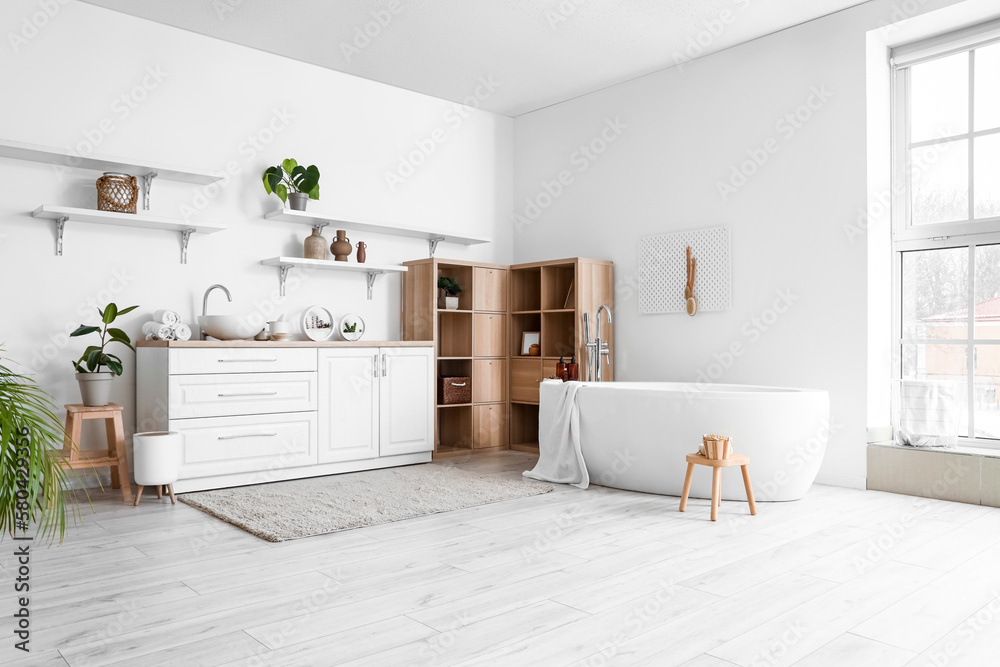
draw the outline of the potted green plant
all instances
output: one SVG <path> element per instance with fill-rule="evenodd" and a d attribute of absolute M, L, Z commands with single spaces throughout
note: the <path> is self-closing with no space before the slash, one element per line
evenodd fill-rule
<path fill-rule="evenodd" d="M 65 474 L 60 464 L 59 453 L 54 447 L 63 440 L 64 431 L 51 399 L 31 378 L 12 370 L 0 361 L 0 532 L 14 536 L 26 534 L 30 526 L 37 525 L 39 535 L 59 533 L 60 541 L 64 535 L 66 519 L 64 500 Z"/>
<path fill-rule="evenodd" d="M 120 316 L 139 308 L 135 305 L 119 311 L 115 303 L 110 303 L 103 309 L 97 308 L 101 318 L 102 326 L 90 326 L 81 324 L 70 336 L 77 337 L 96 333 L 100 334 L 100 345 L 88 346 L 78 361 L 74 362 L 84 406 L 100 406 L 107 405 L 109 401 L 113 377 L 123 374 L 123 362 L 117 355 L 106 353 L 105 348 L 112 343 L 119 343 L 135 351 L 129 337 L 123 330 L 109 326 Z"/>
<path fill-rule="evenodd" d="M 442 276 L 438 280 L 437 286 L 440 290 L 441 288 L 446 310 L 457 310 L 459 306 L 459 296 L 463 291 L 462 287 L 454 278 Z"/>
<path fill-rule="evenodd" d="M 305 211 L 308 199 L 318 200 L 320 172 L 314 164 L 308 167 L 299 166 L 295 159 L 286 159 L 279 165 L 270 167 L 263 173 L 263 181 L 265 189 L 268 194 L 275 194 L 293 210 Z"/>

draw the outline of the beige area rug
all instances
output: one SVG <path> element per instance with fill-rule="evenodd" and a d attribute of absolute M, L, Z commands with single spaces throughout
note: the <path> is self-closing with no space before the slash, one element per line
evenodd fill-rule
<path fill-rule="evenodd" d="M 551 485 L 528 480 L 515 480 L 438 465 L 418 465 L 184 494 L 179 496 L 180 501 L 241 528 L 268 541 L 277 542 L 401 520 L 414 517 L 547 493 L 554 489 Z"/>

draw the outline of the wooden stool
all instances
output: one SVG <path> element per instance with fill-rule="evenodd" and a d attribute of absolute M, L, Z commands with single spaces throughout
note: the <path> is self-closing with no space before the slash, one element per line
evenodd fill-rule
<path fill-rule="evenodd" d="M 756 507 L 748 470 L 749 457 L 745 455 L 732 455 L 727 459 L 710 459 L 700 454 L 689 454 L 686 458 L 688 464 L 679 509 L 682 513 L 685 509 L 692 481 L 694 465 L 703 465 L 713 468 L 713 478 L 711 516 L 711 521 L 716 521 L 721 500 L 721 469 L 725 467 L 741 466 L 741 468 L 751 515 L 756 515 Z"/>
<path fill-rule="evenodd" d="M 132 496 L 122 416 L 122 406 L 114 404 L 104 406 L 92 407 L 76 404 L 68 404 L 66 430 L 60 463 L 63 468 L 74 469 L 85 469 L 103 467 L 110 467 L 112 489 L 121 488 L 123 498 L 126 503 L 132 503 Z M 107 451 L 79 451 L 83 421 L 94 419 L 105 419 L 108 447 Z"/>
<path fill-rule="evenodd" d="M 156 486 L 158 500 L 163 498 L 164 489 L 168 494 L 172 504 L 176 504 L 175 496 L 172 488 L 172 484 Z M 145 488 L 143 485 L 138 485 L 138 488 L 134 503 L 134 507 L 138 505 L 141 497 Z"/>

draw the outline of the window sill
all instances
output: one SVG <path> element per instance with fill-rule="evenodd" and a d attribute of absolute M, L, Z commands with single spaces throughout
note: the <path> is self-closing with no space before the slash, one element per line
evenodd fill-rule
<path fill-rule="evenodd" d="M 939 447 L 931 448 L 921 448 L 896 445 L 893 441 L 882 441 L 878 442 L 869 443 L 869 447 L 882 447 L 905 451 L 939 453 L 952 454 L 983 457 L 1000 459 L 1000 449 L 996 448 L 986 447 L 967 446 L 961 445 L 955 448 L 943 448 Z"/>
<path fill-rule="evenodd" d="M 922 449 L 898 446 L 891 442 L 869 444 L 867 450 L 867 489 L 1000 508 L 1000 450 L 963 446 L 954 449 L 932 448 Z"/>

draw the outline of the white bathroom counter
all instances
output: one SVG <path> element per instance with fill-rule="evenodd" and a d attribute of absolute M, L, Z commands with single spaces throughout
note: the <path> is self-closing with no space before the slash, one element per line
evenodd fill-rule
<path fill-rule="evenodd" d="M 136 347 L 177 348 L 377 348 L 434 347 L 434 341 L 322 341 L 300 340 L 272 341 L 238 340 L 222 340 L 158 341 L 140 340 L 135 343 Z"/>

